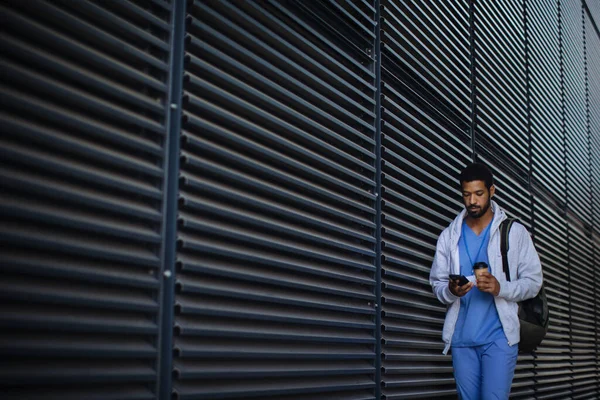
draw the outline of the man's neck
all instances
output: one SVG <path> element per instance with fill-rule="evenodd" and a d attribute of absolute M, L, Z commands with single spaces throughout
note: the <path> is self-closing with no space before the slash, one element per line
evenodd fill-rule
<path fill-rule="evenodd" d="M 473 218 L 467 215 L 465 219 L 466 223 L 476 235 L 479 235 L 491 222 L 493 218 L 493 213 L 490 206 L 490 209 L 482 216 L 478 218 Z"/>

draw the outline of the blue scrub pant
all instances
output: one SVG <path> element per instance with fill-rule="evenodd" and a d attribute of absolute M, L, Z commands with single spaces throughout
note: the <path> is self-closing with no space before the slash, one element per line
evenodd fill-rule
<path fill-rule="evenodd" d="M 487 400 L 496 399 L 503 400 L 508 399 L 518 355 L 518 345 L 509 346 L 507 340 L 503 338 L 485 345 L 473 347 L 452 347 L 452 357 L 454 373 L 460 400 Z"/>

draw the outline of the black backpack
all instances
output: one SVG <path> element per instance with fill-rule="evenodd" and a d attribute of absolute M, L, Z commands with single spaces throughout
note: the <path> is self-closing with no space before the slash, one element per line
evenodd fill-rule
<path fill-rule="evenodd" d="M 543 285 L 537 295 L 533 298 L 518 303 L 519 307 L 518 316 L 520 320 L 520 336 L 519 351 L 527 353 L 536 349 L 542 341 L 547 333 L 549 321 L 549 312 L 546 294 Z M 508 254 L 509 244 L 508 238 L 511 226 L 517 220 L 509 218 L 502 222 L 500 227 L 501 239 L 501 249 L 503 264 L 503 270 L 506 276 L 506 280 L 510 282 L 510 277 L 507 252 Z"/>

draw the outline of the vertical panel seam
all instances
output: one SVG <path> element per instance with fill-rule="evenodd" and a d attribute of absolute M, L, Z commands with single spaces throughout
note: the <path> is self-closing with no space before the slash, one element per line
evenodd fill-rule
<path fill-rule="evenodd" d="M 532 235 L 535 239 L 535 213 L 533 212 L 534 206 L 534 200 L 532 184 L 533 167 L 532 158 L 532 114 L 531 110 L 532 106 L 531 101 L 531 78 L 529 46 L 528 13 L 527 0 L 523 0 L 523 18 L 524 38 L 525 60 L 526 93 L 526 111 L 527 129 L 528 151 L 528 188 L 528 192 L 531 205 L 531 213 Z"/>
<path fill-rule="evenodd" d="M 169 100 L 167 104 L 167 133 L 166 142 L 165 172 L 163 212 L 163 228 L 162 232 L 163 240 L 162 258 L 163 262 L 160 279 L 162 280 L 160 301 L 159 324 L 158 386 L 157 391 L 160 400 L 168 400 L 171 396 L 172 390 L 173 338 L 175 265 L 176 251 L 178 199 L 178 190 L 181 117 L 183 74 L 183 66 L 186 0 L 175 0 L 173 7 L 171 22 L 171 52 L 169 74 Z"/>
<path fill-rule="evenodd" d="M 571 266 L 571 249 L 572 235 L 570 231 L 568 192 L 567 147 L 566 116 L 566 96 L 565 73 L 564 59 L 565 55 L 563 39 L 563 7 L 562 0 L 558 0 L 559 45 L 560 53 L 561 90 L 561 116 L 563 140 L 564 146 L 563 150 L 564 154 L 565 182 L 565 192 L 564 213 L 566 220 L 567 257 L 567 265 Z M 571 268 L 568 268 L 568 290 L 567 290 L 569 309 L 569 315 L 568 319 L 569 323 L 569 358 L 571 383 L 573 379 L 573 364 L 572 355 L 573 345 L 572 324 L 573 320 L 571 311 L 572 301 L 572 273 Z M 572 382 L 569 390 L 572 392 Z"/>
<path fill-rule="evenodd" d="M 476 64 L 475 31 L 475 0 L 469 0 L 469 29 L 470 71 L 471 109 L 471 119 L 470 132 L 472 155 L 472 160 L 477 162 L 476 147 L 477 109 L 477 96 L 476 92 L 477 88 L 476 77 Z"/>
<path fill-rule="evenodd" d="M 381 373 L 383 356 L 381 347 L 382 335 L 382 320 L 381 316 L 382 304 L 382 292 L 381 288 L 382 280 L 381 273 L 382 269 L 381 264 L 381 258 L 382 252 L 381 243 L 382 237 L 381 232 L 382 220 L 381 222 L 382 206 L 382 181 L 381 176 L 382 172 L 381 131 L 381 68 L 382 59 L 381 48 L 381 0 L 375 0 L 376 13 L 375 15 L 376 25 L 375 52 L 376 98 L 375 138 L 376 166 L 376 211 L 376 252 L 375 265 L 376 269 L 375 273 L 376 283 L 375 287 L 376 305 L 376 321 L 375 365 L 375 395 L 378 400 L 382 398 L 381 394 L 382 380 Z"/>

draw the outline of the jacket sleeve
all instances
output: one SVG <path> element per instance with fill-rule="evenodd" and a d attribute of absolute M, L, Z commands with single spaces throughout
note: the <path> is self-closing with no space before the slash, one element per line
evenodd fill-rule
<path fill-rule="evenodd" d="M 541 288 L 543 282 L 543 278 L 541 264 L 538 254 L 534 247 L 533 242 L 526 228 L 522 224 L 515 223 L 511 230 L 510 236 L 512 236 L 514 231 L 516 242 L 510 241 L 511 246 L 515 243 L 518 253 L 518 258 L 516 279 L 514 279 L 514 274 L 511 272 L 511 282 L 505 281 L 500 283 L 500 292 L 497 296 L 513 302 L 519 302 L 536 296 Z M 510 266 L 512 272 L 512 266 Z"/>
<path fill-rule="evenodd" d="M 446 245 L 446 241 L 447 231 L 443 231 L 437 242 L 436 251 L 430 273 L 430 282 L 433 292 L 441 303 L 446 304 L 450 304 L 460 298 L 452 294 L 449 289 L 449 278 L 451 258 Z"/>

